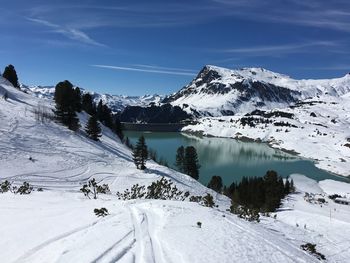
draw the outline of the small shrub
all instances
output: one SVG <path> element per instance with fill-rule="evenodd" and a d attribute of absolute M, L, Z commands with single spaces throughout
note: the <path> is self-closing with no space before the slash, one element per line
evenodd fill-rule
<path fill-rule="evenodd" d="M 183 192 L 178 190 L 176 186 L 177 185 L 173 185 L 173 182 L 162 177 L 161 179 L 157 181 L 152 183 L 151 185 L 147 187 L 148 193 L 147 191 L 146 199 L 153 199 L 174 200 L 180 200 L 182 201 L 187 197 L 183 196 Z"/>
<path fill-rule="evenodd" d="M 207 195 L 202 198 L 202 202 L 201 203 L 203 206 L 210 207 L 212 208 L 215 204 L 213 197 L 213 196 L 208 193 Z"/>
<path fill-rule="evenodd" d="M 333 200 L 337 199 L 335 198 L 339 198 L 343 197 L 337 194 L 331 194 L 333 195 L 329 195 L 328 197 Z"/>
<path fill-rule="evenodd" d="M 157 182 L 152 182 L 152 184 L 146 188 L 145 186 L 141 186 L 137 184 L 133 186 L 130 190 L 128 189 L 125 190 L 124 193 L 117 192 L 117 196 L 122 200 L 141 199 L 143 198 L 148 199 L 174 200 L 184 201 L 189 195 L 189 191 L 184 193 L 176 187 L 171 180 L 168 180 L 163 177 L 161 179 L 156 181 Z"/>
<path fill-rule="evenodd" d="M 190 202 L 197 202 L 198 203 L 202 201 L 202 196 L 191 196 L 189 199 Z"/>
<path fill-rule="evenodd" d="M 260 222 L 260 218 L 259 211 L 256 209 L 250 209 L 246 207 L 238 205 L 238 204 L 232 201 L 231 203 L 230 212 L 237 215 L 238 217 L 250 222 L 251 222 L 255 221 L 259 223 Z"/>
<path fill-rule="evenodd" d="M 95 208 L 94 211 L 95 215 L 98 217 L 104 217 L 108 215 L 109 215 L 108 210 L 105 208 L 103 207 L 99 209 Z"/>
<path fill-rule="evenodd" d="M 5 180 L 5 181 L 0 183 L 0 193 L 5 193 L 9 191 L 11 191 L 11 183 L 9 181 Z"/>
<path fill-rule="evenodd" d="M 117 195 L 119 199 L 126 200 L 141 199 L 146 195 L 145 186 L 141 186 L 137 184 L 135 185 L 133 185 L 130 190 L 128 189 L 125 190 L 124 193 L 117 192 L 116 195 Z"/>
<path fill-rule="evenodd" d="M 33 188 L 29 183 L 25 182 L 23 182 L 23 183 L 19 188 L 15 190 L 15 187 L 14 189 L 14 193 L 17 193 L 15 194 L 19 193 L 21 195 L 26 194 L 30 194 L 32 192 Z"/>
<path fill-rule="evenodd" d="M 316 257 L 317 259 L 322 260 L 326 260 L 326 257 L 322 254 L 316 250 L 316 244 L 308 243 L 301 245 L 301 247 L 303 250 L 308 252 Z"/>
<path fill-rule="evenodd" d="M 110 190 L 108 184 L 105 184 L 101 185 L 97 185 L 97 188 L 96 186 L 97 193 L 104 194 L 109 194 L 110 192 Z"/>
<path fill-rule="evenodd" d="M 92 195 L 94 199 L 97 199 L 97 193 L 106 194 L 110 193 L 110 190 L 108 185 L 107 184 L 99 185 L 97 183 L 94 177 L 93 179 L 89 180 L 87 184 L 84 184 L 82 188 L 80 190 L 84 195 L 90 199 L 90 195 Z"/>

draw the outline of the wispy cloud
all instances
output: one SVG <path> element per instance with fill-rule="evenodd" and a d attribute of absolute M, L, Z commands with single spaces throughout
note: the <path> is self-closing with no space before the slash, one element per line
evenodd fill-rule
<path fill-rule="evenodd" d="M 346 0 L 332 0 L 328 1 L 310 0 L 287 0 L 283 1 L 277 0 L 264 1 L 250 0 L 241 1 L 221 0 L 210 0 L 214 3 L 216 3 L 226 9 L 225 14 L 242 18 L 243 19 L 274 23 L 285 23 L 309 27 L 315 27 L 340 31 L 350 32 L 350 15 L 348 11 L 350 7 L 350 2 Z M 238 4 L 241 8 L 237 8 Z"/>
<path fill-rule="evenodd" d="M 332 41 L 315 41 L 313 42 L 299 43 L 279 45 L 259 46 L 255 46 L 239 48 L 234 48 L 221 50 L 220 52 L 229 53 L 249 55 L 257 56 L 262 56 L 277 55 L 295 53 L 304 52 L 314 47 L 335 47 L 340 45 L 336 42 Z"/>
<path fill-rule="evenodd" d="M 196 73 L 196 71 L 191 69 L 176 68 L 172 67 L 162 67 L 153 65 L 139 64 L 134 64 L 133 67 L 144 68 L 148 69 L 163 70 L 178 71 L 183 72 Z"/>
<path fill-rule="evenodd" d="M 65 26 L 61 26 L 57 24 L 44 20 L 35 18 L 28 18 L 26 19 L 30 21 L 44 26 L 50 28 L 52 32 L 60 34 L 72 40 L 74 40 L 85 44 L 97 46 L 101 47 L 105 47 L 107 46 L 103 44 L 96 41 L 82 31 L 74 28 L 72 28 Z"/>
<path fill-rule="evenodd" d="M 196 75 L 194 71 L 193 72 L 189 72 L 189 70 L 186 70 L 162 67 L 145 65 L 133 66 L 129 67 L 121 66 L 101 65 L 91 65 L 91 66 L 100 68 L 116 70 L 129 71 L 139 72 L 150 73 L 162 74 L 173 75 L 190 76 L 194 76 Z"/>

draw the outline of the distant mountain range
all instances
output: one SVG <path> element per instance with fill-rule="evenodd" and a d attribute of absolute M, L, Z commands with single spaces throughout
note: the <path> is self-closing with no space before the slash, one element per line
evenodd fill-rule
<path fill-rule="evenodd" d="M 128 106 L 147 106 L 152 103 L 158 105 L 164 98 L 164 96 L 155 94 L 151 95 L 135 96 L 115 95 L 105 94 L 101 94 L 94 92 L 90 92 L 82 88 L 80 88 L 83 93 L 89 92 L 93 97 L 95 102 L 98 103 L 100 99 L 111 108 L 113 112 L 119 112 L 124 110 Z M 31 86 L 21 85 L 21 88 L 27 92 L 32 94 L 37 97 L 42 98 L 53 99 L 55 88 L 54 86 Z"/>
<path fill-rule="evenodd" d="M 143 122 L 154 120 L 160 121 L 160 116 L 170 115 L 177 121 L 182 118 L 208 116 L 225 116 L 250 112 L 256 109 L 268 110 L 290 106 L 300 101 L 325 96 L 337 97 L 342 96 L 350 92 L 350 73 L 341 78 L 317 80 L 296 80 L 284 75 L 261 68 L 246 68 L 234 70 L 208 65 L 207 64 L 189 84 L 173 94 L 166 96 L 159 95 L 129 96 L 102 94 L 91 92 L 96 103 L 101 99 L 106 104 L 115 112 L 126 112 L 122 116 L 124 121 Z M 54 86 L 28 86 L 22 85 L 22 88 L 38 97 L 53 98 Z M 88 92 L 82 88 L 82 92 Z M 170 121 L 166 117 L 166 122 Z"/>

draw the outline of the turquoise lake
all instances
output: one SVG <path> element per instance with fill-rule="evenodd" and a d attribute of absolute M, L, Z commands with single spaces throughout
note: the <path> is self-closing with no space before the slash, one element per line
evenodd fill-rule
<path fill-rule="evenodd" d="M 273 149 L 264 143 L 244 142 L 233 139 L 225 138 L 199 137 L 181 133 L 147 132 L 125 131 L 125 136 L 128 136 L 133 145 L 142 134 L 145 137 L 147 146 L 157 152 L 157 156 L 163 158 L 168 162 L 169 166 L 175 169 L 175 157 L 177 148 L 181 146 L 193 146 L 197 149 L 200 165 L 201 165 L 199 181 L 206 185 L 214 174 L 221 176 L 225 185 L 229 185 L 233 182 L 239 182 L 243 176 L 263 176 L 269 170 L 276 170 L 280 176 L 286 177 L 293 173 L 300 173 L 318 181 L 326 179 L 330 179 L 349 182 L 349 179 L 337 176 L 317 168 L 312 161 L 303 159 L 297 156 L 286 153 L 279 150 Z"/>

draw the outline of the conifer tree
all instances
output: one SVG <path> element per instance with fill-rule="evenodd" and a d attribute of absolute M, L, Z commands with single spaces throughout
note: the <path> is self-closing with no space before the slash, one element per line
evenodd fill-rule
<path fill-rule="evenodd" d="M 102 121 L 103 119 L 103 104 L 101 99 L 100 99 L 96 108 L 96 113 L 98 120 Z"/>
<path fill-rule="evenodd" d="M 138 141 L 136 145 L 133 150 L 133 159 L 135 164 L 137 168 L 142 170 L 146 169 L 146 166 L 145 166 L 148 155 L 148 151 L 144 136 L 141 136 Z"/>
<path fill-rule="evenodd" d="M 219 176 L 213 176 L 207 186 L 209 188 L 219 193 L 221 193 L 223 185 L 222 180 L 223 179 Z"/>
<path fill-rule="evenodd" d="M 290 183 L 290 193 L 294 193 L 296 189 L 295 188 L 293 178 Z"/>
<path fill-rule="evenodd" d="M 83 110 L 87 113 L 91 115 L 97 114 L 96 113 L 96 107 L 93 101 L 91 94 L 87 93 L 82 96 L 82 110 Z"/>
<path fill-rule="evenodd" d="M 287 195 L 290 193 L 290 183 L 287 177 L 284 188 L 284 194 Z"/>
<path fill-rule="evenodd" d="M 185 156 L 185 148 L 182 146 L 180 146 L 177 150 L 176 156 L 176 160 L 175 164 L 178 169 L 180 172 L 184 172 Z"/>
<path fill-rule="evenodd" d="M 199 171 L 200 167 L 197 152 L 194 146 L 187 146 L 185 150 L 184 173 L 188 174 L 188 175 L 197 180 L 199 179 Z"/>
<path fill-rule="evenodd" d="M 14 87 L 19 88 L 19 86 L 18 77 L 15 69 L 13 65 L 9 65 L 5 67 L 2 77 L 6 78 Z"/>
<path fill-rule="evenodd" d="M 85 130 L 88 136 L 92 139 L 96 141 L 98 141 L 101 136 L 101 128 L 97 120 L 97 117 L 94 115 L 90 117 L 87 124 L 85 128 Z"/>
<path fill-rule="evenodd" d="M 54 110 L 55 116 L 58 121 L 72 130 L 75 131 L 79 128 L 79 120 L 75 112 L 76 108 L 75 99 L 74 101 L 75 94 L 73 86 L 69 81 L 65 80 L 66 81 L 60 82 L 56 85 L 55 90 L 54 98 L 56 105 L 56 109 Z"/>
<path fill-rule="evenodd" d="M 81 92 L 79 87 L 76 87 L 74 90 L 74 101 L 75 111 L 80 112 L 82 111 L 82 97 Z"/>
<path fill-rule="evenodd" d="M 281 198 L 281 192 L 279 180 L 277 173 L 274 171 L 270 170 L 269 172 L 268 170 L 264 177 L 265 198 L 265 202 L 266 210 L 269 211 L 273 211 L 277 208 L 279 207 Z"/>
<path fill-rule="evenodd" d="M 115 132 L 121 141 L 122 139 L 123 141 L 124 137 L 122 125 L 119 118 L 118 117 L 115 119 L 114 130 Z"/>

